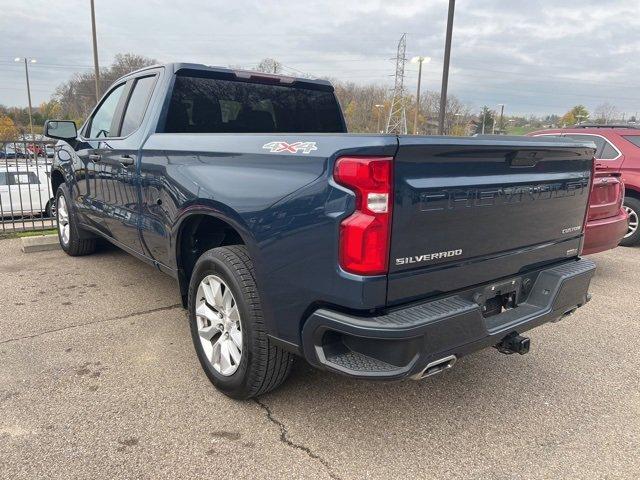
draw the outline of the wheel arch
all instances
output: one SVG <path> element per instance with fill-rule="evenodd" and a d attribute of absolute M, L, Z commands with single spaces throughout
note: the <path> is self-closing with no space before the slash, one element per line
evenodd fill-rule
<path fill-rule="evenodd" d="M 245 245 L 250 250 L 253 243 L 247 229 L 237 222 L 207 210 L 195 210 L 181 218 L 174 231 L 173 238 L 175 238 L 174 252 L 178 279 L 183 305 L 187 306 L 187 296 L 190 279 L 197 259 L 206 251 L 220 246 L 237 245 Z"/>
<path fill-rule="evenodd" d="M 55 198 L 57 190 L 61 184 L 65 183 L 65 179 L 64 174 L 57 168 L 51 171 L 51 178 L 52 196 Z"/>
<path fill-rule="evenodd" d="M 629 196 L 634 198 L 640 200 L 640 190 L 635 187 L 632 187 L 628 185 L 625 185 L 625 196 Z"/>

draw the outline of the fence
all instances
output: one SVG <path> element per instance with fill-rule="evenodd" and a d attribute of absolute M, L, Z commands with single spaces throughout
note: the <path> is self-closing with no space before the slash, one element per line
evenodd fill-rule
<path fill-rule="evenodd" d="M 46 230 L 56 227 L 54 193 L 51 186 L 51 165 L 54 153 L 53 142 L 41 140 L 13 140 L 11 141 L 0 141 L 0 234 L 37 230 Z"/>

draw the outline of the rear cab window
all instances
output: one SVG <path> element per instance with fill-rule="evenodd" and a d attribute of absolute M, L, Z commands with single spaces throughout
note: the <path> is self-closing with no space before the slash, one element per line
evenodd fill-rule
<path fill-rule="evenodd" d="M 171 133 L 341 133 L 346 131 L 339 106 L 333 90 L 329 87 L 300 83 L 292 85 L 269 84 L 250 81 L 221 79 L 214 76 L 201 76 L 177 74 L 171 98 L 166 122 L 163 132 Z"/>

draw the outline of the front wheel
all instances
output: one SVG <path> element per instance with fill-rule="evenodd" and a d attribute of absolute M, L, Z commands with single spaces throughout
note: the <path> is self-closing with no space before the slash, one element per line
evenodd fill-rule
<path fill-rule="evenodd" d="M 623 246 L 633 246 L 640 243 L 640 231 L 639 227 L 640 205 L 640 200 L 633 197 L 625 197 L 623 206 L 629 217 L 628 222 L 628 231 L 620 243 Z"/>
<path fill-rule="evenodd" d="M 70 196 L 64 184 L 58 188 L 55 203 L 56 215 L 58 227 L 58 235 L 61 248 L 70 256 L 79 256 L 91 254 L 95 250 L 96 240 L 83 232 L 79 227 L 75 213 L 71 207 Z"/>
<path fill-rule="evenodd" d="M 211 249 L 203 254 L 197 261 L 190 281 L 188 306 L 191 332 L 196 352 L 202 367 L 213 385 L 231 398 L 246 399 L 263 394 L 279 386 L 289 374 L 293 360 L 292 355 L 272 343 L 266 332 L 261 304 L 256 285 L 252 262 L 245 246 L 230 246 Z"/>

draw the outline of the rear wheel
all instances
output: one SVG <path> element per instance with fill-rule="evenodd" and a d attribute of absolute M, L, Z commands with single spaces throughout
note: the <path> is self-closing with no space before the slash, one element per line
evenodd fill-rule
<path fill-rule="evenodd" d="M 633 246 L 640 243 L 640 230 L 639 226 L 640 208 L 640 200 L 633 197 L 625 197 L 623 206 L 629 217 L 629 224 L 627 233 L 620 243 L 623 246 Z"/>
<path fill-rule="evenodd" d="M 216 247 L 204 253 L 196 262 L 189 286 L 189 314 L 192 337 L 198 358 L 206 374 L 215 387 L 232 398 L 246 399 L 263 394 L 279 386 L 289 374 L 294 356 L 272 343 L 266 333 L 261 305 L 256 285 L 252 263 L 245 246 Z"/>
<path fill-rule="evenodd" d="M 65 186 L 61 185 L 58 189 L 55 202 L 59 241 L 62 249 L 70 256 L 78 256 L 87 255 L 94 252 L 96 244 L 95 238 L 91 237 L 79 228 L 75 213 L 71 207 L 70 197 Z"/>

